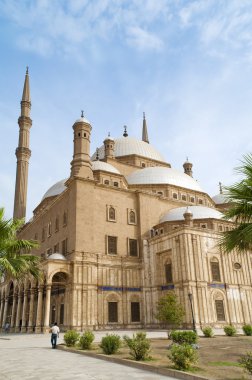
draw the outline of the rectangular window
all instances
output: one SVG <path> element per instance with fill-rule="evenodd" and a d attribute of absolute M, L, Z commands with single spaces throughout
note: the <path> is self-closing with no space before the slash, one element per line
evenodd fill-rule
<path fill-rule="evenodd" d="M 217 262 L 211 262 L 211 269 L 212 277 L 212 281 L 220 282 L 221 280 L 219 265 L 219 263 Z"/>
<path fill-rule="evenodd" d="M 118 322 L 118 303 L 116 302 L 108 302 L 108 322 L 113 323 Z"/>
<path fill-rule="evenodd" d="M 55 246 L 54 244 L 54 253 L 59 253 L 59 244 L 58 242 Z"/>
<path fill-rule="evenodd" d="M 60 307 L 60 322 L 59 320 L 60 324 L 64 324 L 64 304 L 61 304 Z"/>
<path fill-rule="evenodd" d="M 129 255 L 135 257 L 139 256 L 138 255 L 138 243 L 136 239 L 129 239 Z"/>
<path fill-rule="evenodd" d="M 172 265 L 173 264 L 169 263 L 165 265 L 165 273 L 166 283 L 171 283 L 173 282 L 172 273 Z"/>
<path fill-rule="evenodd" d="M 225 321 L 224 305 L 223 300 L 215 300 L 215 304 L 216 310 L 217 321 Z"/>
<path fill-rule="evenodd" d="M 67 254 L 67 239 L 66 239 L 62 241 L 62 254 L 65 255 Z"/>
<path fill-rule="evenodd" d="M 131 302 L 131 321 L 134 322 L 140 322 L 140 303 L 138 302 Z"/>
<path fill-rule="evenodd" d="M 108 236 L 107 246 L 108 252 L 108 254 L 116 255 L 117 253 L 117 237 L 113 236 Z"/>

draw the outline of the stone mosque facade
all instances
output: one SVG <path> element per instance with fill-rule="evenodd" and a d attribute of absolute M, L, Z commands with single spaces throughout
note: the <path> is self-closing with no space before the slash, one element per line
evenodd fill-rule
<path fill-rule="evenodd" d="M 222 211 L 228 206 L 223 193 L 211 198 L 192 177 L 192 163 L 186 161 L 181 171 L 175 170 L 148 141 L 147 124 L 144 116 L 142 130 L 142 141 L 127 135 L 126 127 L 122 138 L 107 137 L 94 155 L 90 156 L 90 141 L 92 137 L 91 123 L 82 115 L 73 125 L 74 145 L 69 177 L 56 183 L 46 192 L 34 211 L 32 219 L 24 225 L 19 234 L 20 238 L 37 240 L 40 248 L 31 252 L 40 256 L 43 276 L 39 282 L 29 278 L 19 281 L 8 281 L 3 278 L 0 287 L 0 323 L 2 327 L 8 322 L 12 332 L 46 332 L 56 320 L 62 330 L 161 328 L 162 324 L 155 318 L 157 301 L 171 289 L 176 293 L 185 310 L 183 328 L 192 328 L 194 322 L 197 329 L 207 326 L 219 328 L 231 323 L 237 327 L 252 322 L 251 253 L 241 254 L 234 252 L 228 255 L 219 251 L 218 240 L 221 232 L 233 228 L 233 223 L 222 219 Z M 31 155 L 29 143 L 29 134 L 32 123 L 30 116 L 31 105 L 28 70 L 24 85 L 19 121 L 19 142 L 16 150 L 17 164 L 14 210 L 14 218 L 25 218 L 29 160 Z"/>

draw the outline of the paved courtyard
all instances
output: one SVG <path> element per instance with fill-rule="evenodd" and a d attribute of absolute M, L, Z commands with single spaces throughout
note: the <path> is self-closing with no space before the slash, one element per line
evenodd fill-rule
<path fill-rule="evenodd" d="M 174 378 L 168 377 L 137 369 L 81 355 L 66 352 L 59 350 L 52 350 L 50 343 L 50 334 L 43 335 L 41 334 L 0 334 L 0 350 L 1 354 L 0 371 L 0 379 L 3 380 L 50 380 L 73 380 L 77 379 L 94 380 L 110 380 L 114 379 L 127 380 L 131 379 L 146 380 L 174 380 Z M 156 337 L 166 336 L 165 332 L 148 333 L 149 336 Z M 96 341 L 99 341 L 104 334 L 106 333 L 96 333 Z M 60 335 L 59 343 L 63 342 L 63 334 Z M 130 334 L 124 330 L 120 335 Z"/>

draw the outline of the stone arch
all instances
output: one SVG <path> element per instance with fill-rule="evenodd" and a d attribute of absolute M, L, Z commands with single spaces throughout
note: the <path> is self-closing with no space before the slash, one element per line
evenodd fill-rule
<path fill-rule="evenodd" d="M 105 297 L 104 312 L 105 324 L 115 323 L 118 324 L 122 323 L 123 318 L 122 303 L 122 299 L 121 295 L 115 292 L 111 292 Z"/>
<path fill-rule="evenodd" d="M 228 319 L 228 313 L 226 296 L 224 292 L 222 290 L 218 289 L 219 290 L 214 290 L 212 293 L 212 301 L 213 315 L 216 322 L 219 323 L 226 322 Z"/>
<path fill-rule="evenodd" d="M 47 279 L 47 284 L 52 284 L 53 278 L 57 273 L 64 273 L 66 275 L 68 279 L 68 284 L 70 281 L 70 274 L 68 270 L 64 268 L 60 268 L 53 270 L 49 275 Z"/>
<path fill-rule="evenodd" d="M 66 318 L 66 313 L 65 306 L 67 299 L 67 293 L 69 282 L 69 275 L 67 271 L 59 269 L 61 270 L 54 271 L 54 274 L 51 273 L 51 299 L 50 306 L 51 304 L 50 315 L 50 323 L 52 324 L 56 322 L 60 325 L 64 325 Z"/>

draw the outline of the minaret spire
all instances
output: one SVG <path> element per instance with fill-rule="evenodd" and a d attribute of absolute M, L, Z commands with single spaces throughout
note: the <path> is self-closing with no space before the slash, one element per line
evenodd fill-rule
<path fill-rule="evenodd" d="M 18 219 L 25 218 L 26 214 L 27 189 L 28 179 L 28 171 L 29 161 L 31 154 L 29 147 L 29 141 L 30 129 L 32 125 L 32 121 L 30 117 L 31 104 L 30 97 L 29 75 L 27 66 L 21 105 L 21 114 L 18 120 L 19 128 L 19 141 L 18 146 L 16 150 L 17 164 L 16 169 L 16 179 L 15 192 L 14 207 L 13 218 Z"/>
<path fill-rule="evenodd" d="M 145 115 L 145 112 L 143 112 L 143 121 L 142 136 L 142 141 L 147 142 L 145 143 L 149 143 L 148 135 L 147 126 Z"/>

